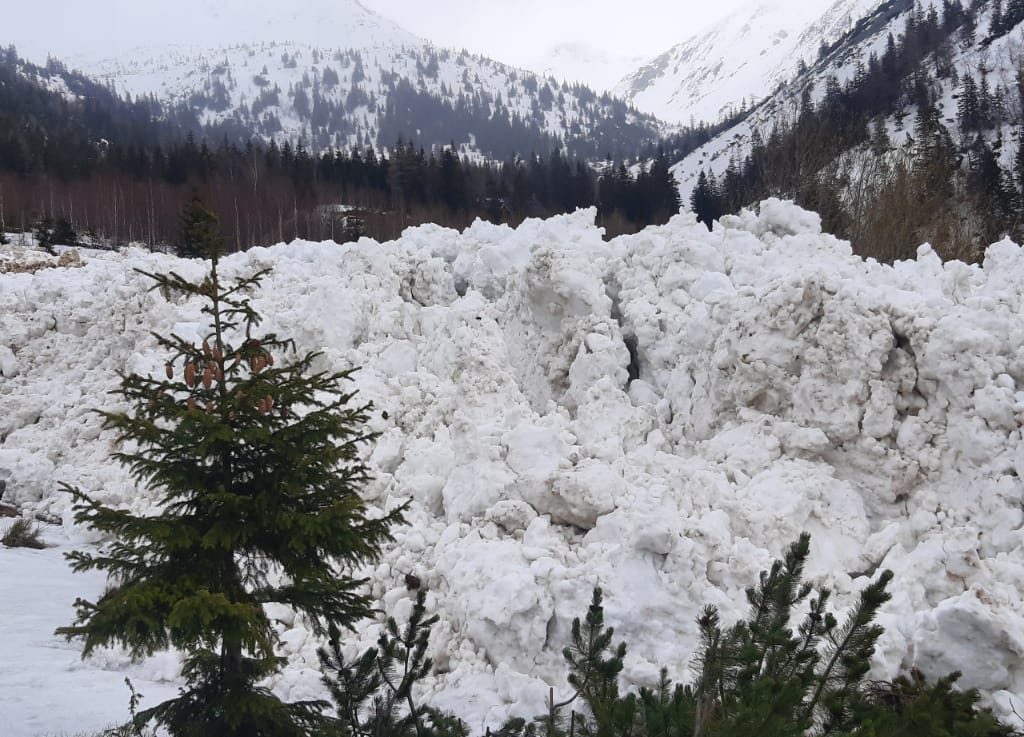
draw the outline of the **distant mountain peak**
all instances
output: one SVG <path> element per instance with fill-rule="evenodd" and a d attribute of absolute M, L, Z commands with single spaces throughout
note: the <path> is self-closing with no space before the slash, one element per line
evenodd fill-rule
<path fill-rule="evenodd" d="M 40 34 L 29 32 L 38 22 L 39 4 L 50 7 L 62 20 L 43 40 L 18 44 L 20 50 L 38 58 L 50 54 L 89 66 L 102 59 L 121 55 L 132 49 L 183 46 L 208 49 L 228 47 L 244 43 L 291 42 L 330 48 L 376 48 L 426 45 L 426 41 L 389 19 L 371 10 L 358 0 L 304 0 L 295 4 L 266 0 L 178 0 L 161 10 L 159 22 L 154 21 L 151 4 L 128 0 L 104 0 L 104 13 L 97 13 L 94 2 L 68 3 L 64 0 L 37 0 L 35 9 L 14 8 L 5 20 L 12 38 L 41 39 Z M 118 33 L 111 33 L 108 23 L 111 17 L 117 17 Z"/>

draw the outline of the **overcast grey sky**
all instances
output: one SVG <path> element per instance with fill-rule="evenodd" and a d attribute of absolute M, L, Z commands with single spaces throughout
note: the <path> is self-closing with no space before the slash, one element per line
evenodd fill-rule
<path fill-rule="evenodd" d="M 596 86 L 611 85 L 627 72 L 750 0 L 488 0 L 361 0 L 364 6 L 398 23 L 409 31 L 442 46 L 464 48 L 510 63 L 567 78 L 583 79 Z M 109 56 L 135 46 L 174 43 L 206 45 L 257 39 L 240 37 L 263 24 L 260 34 L 283 26 L 303 32 L 308 23 L 310 41 L 323 29 L 326 19 L 357 16 L 348 3 L 353 0 L 172 0 L 12 0 L 10 7 L 3 10 L 0 26 L 0 44 L 13 43 L 26 55 L 37 60 L 49 53 L 73 60 L 76 55 Z M 548 52 L 560 45 L 573 45 L 574 49 L 553 59 Z M 796 3 L 802 0 L 777 0 Z"/>
<path fill-rule="evenodd" d="M 465 47 L 508 62 L 521 63 L 539 56 L 555 44 L 583 42 L 616 56 L 653 57 L 743 4 L 743 0 L 563 0 L 363 0 L 363 4 L 402 24 L 411 31 L 442 45 Z"/>
<path fill-rule="evenodd" d="M 565 79 L 584 81 L 597 89 L 610 89 L 627 73 L 750 0 L 518 0 L 360 0 L 366 6 L 439 45 L 466 49 L 512 64 Z M 561 53 L 551 53 L 559 46 Z"/>

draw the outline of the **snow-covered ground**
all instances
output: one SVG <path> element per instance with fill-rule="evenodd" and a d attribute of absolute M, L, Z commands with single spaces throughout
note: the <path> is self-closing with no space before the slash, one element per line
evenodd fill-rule
<path fill-rule="evenodd" d="M 80 595 L 91 599 L 103 591 L 103 575 L 71 576 L 61 553 L 71 549 L 64 534 L 54 527 L 47 528 L 45 538 L 53 547 L 46 551 L 0 548 L 0 619 L 3 637 L 0 661 L 0 700 L 5 712 L 2 734 L 18 737 L 22 735 L 64 737 L 123 723 L 127 718 L 130 693 L 123 679 L 128 676 L 135 690 L 143 696 L 142 708 L 152 706 L 176 694 L 173 680 L 180 666 L 176 657 L 168 653 L 151 659 L 144 664 L 132 664 L 125 654 L 109 650 L 85 663 L 80 658 L 81 647 L 53 635 L 55 628 L 72 623 L 66 605 Z"/>
<path fill-rule="evenodd" d="M 605 243 L 590 210 L 510 229 L 479 222 L 463 233 L 424 225 L 387 244 L 292 243 L 230 256 L 223 264 L 229 274 L 274 267 L 255 303 L 270 330 L 295 337 L 300 350 L 321 350 L 324 367 L 358 366 L 360 397 L 375 401 L 373 428 L 383 433 L 369 460 L 377 475 L 366 496 L 384 508 L 411 498 L 410 522 L 369 575 L 386 611 L 401 618 L 412 607 L 403 574 L 417 574 L 432 591 L 427 605 L 442 618 L 432 645 L 439 671 L 424 698 L 460 713 L 478 732 L 512 714 L 539 714 L 550 685 L 565 692 L 561 652 L 572 618 L 583 613 L 595 583 L 605 588 L 607 617 L 630 647 L 624 676 L 632 683 L 650 684 L 662 663 L 685 679 L 696 641 L 695 618 L 705 603 L 718 604 L 727 620 L 744 613 L 743 589 L 803 529 L 814 534 L 810 575 L 836 588 L 839 603 L 848 603 L 878 567 L 897 574 L 875 667 L 882 678 L 914 666 L 935 677 L 957 668 L 1007 715 L 1024 705 L 1024 485 L 1024 251 L 1007 241 L 990 247 L 983 268 L 942 262 L 925 246 L 916 261 L 886 266 L 853 257 L 847 244 L 821 233 L 818 216 L 770 200 L 709 233 L 689 216 Z M 61 480 L 138 511 L 153 508 L 150 496 L 107 459 L 110 440 L 90 408 L 116 408 L 116 370 L 162 372 L 164 360 L 149 331 L 196 333 L 200 306 L 153 291 L 135 268 L 201 275 L 203 264 L 135 251 L 83 254 L 84 266 L 0 274 L 0 477 L 8 481 L 4 501 L 56 521 L 47 534 L 61 546 L 41 552 L 0 549 L 0 700 L 9 737 L 98 729 L 126 713 L 126 673 L 152 703 L 174 688 L 172 654 L 129 668 L 118 652 L 78 664 L 75 653 L 50 633 L 72 617 L 72 599 L 96 593 L 101 581 L 65 571 L 61 550 L 99 542 L 70 523 L 68 499 L 55 490 Z M 275 611 L 289 668 L 272 685 L 287 700 L 320 695 L 314 638 L 285 611 Z M 373 642 L 379 624 L 367 621 L 352 638 L 351 654 Z M 0 259 L 25 258 L 20 248 L 5 246 Z"/>

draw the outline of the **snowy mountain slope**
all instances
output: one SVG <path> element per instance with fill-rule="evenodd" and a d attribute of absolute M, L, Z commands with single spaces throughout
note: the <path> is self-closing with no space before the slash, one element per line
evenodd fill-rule
<path fill-rule="evenodd" d="M 690 154 L 673 168 L 685 205 L 702 169 L 722 176 L 732 161 L 741 160 L 749 153 L 754 139 L 768 136 L 776 122 L 790 124 L 797 119 L 801 98 L 806 90 L 812 103 L 823 100 L 829 78 L 833 78 L 841 85 L 853 79 L 873 55 L 880 57 L 885 53 L 889 34 L 897 38 L 903 33 L 914 7 L 914 0 L 888 0 L 863 19 L 849 36 L 836 43 L 828 55 L 811 66 L 805 74 L 793 78 L 736 124 Z M 984 5 L 971 12 L 977 31 L 967 40 L 962 31 L 957 31 L 939 63 L 933 55 L 925 62 L 930 71 L 929 94 L 937 111 L 937 117 L 949 132 L 954 144 L 962 147 L 969 138 L 958 129 L 958 103 L 964 79 L 970 77 L 980 84 L 983 75 L 993 97 L 1004 101 L 1003 119 L 994 130 L 985 131 L 982 136 L 991 141 L 1016 142 L 1022 111 L 1016 84 L 1017 71 L 1024 47 L 1021 25 L 995 39 L 989 39 L 986 30 L 991 26 L 993 6 Z M 912 151 L 915 105 L 906 103 L 901 111 L 888 115 L 881 121 L 895 150 Z M 1003 145 L 998 151 L 1002 164 L 1009 167 L 1018 145 Z M 933 72 L 940 63 L 945 71 L 941 77 Z M 868 156 L 868 152 L 849 152 L 851 157 Z"/>
<path fill-rule="evenodd" d="M 689 216 L 605 243 L 589 210 L 512 229 L 479 222 L 463 233 L 423 225 L 386 244 L 293 243 L 231 256 L 221 262 L 227 275 L 274 267 L 254 304 L 267 317 L 263 329 L 296 338 L 299 351 L 322 350 L 322 369 L 363 366 L 356 379 L 361 398 L 376 403 L 371 427 L 382 435 L 368 458 L 376 477 L 366 496 L 383 509 L 411 499 L 409 522 L 379 565 L 364 570 L 387 612 L 402 618 L 412 605 L 402 577 L 413 572 L 432 590 L 427 605 L 442 618 L 432 649 L 439 671 L 424 697 L 463 716 L 478 734 L 510 713 L 529 717 L 542 712 L 549 685 L 565 695 L 561 650 L 595 583 L 604 587 L 608 621 L 630 645 L 624 677 L 651 686 L 662 663 L 683 680 L 698 639 L 694 620 L 705 603 L 718 604 L 727 622 L 746 611 L 743 589 L 803 529 L 814 535 L 810 575 L 835 587 L 839 604 L 848 604 L 876 567 L 896 572 L 874 667 L 884 677 L 914 666 L 933 676 L 957 669 L 1007 716 L 1024 696 L 1024 439 L 1024 250 L 1006 241 L 990 248 L 983 267 L 942 262 L 925 246 L 915 261 L 888 266 L 851 256 L 849 245 L 821 233 L 818 217 L 776 200 L 708 231 Z M 192 336 L 201 330 L 200 305 L 154 292 L 137 268 L 202 275 L 202 264 L 134 250 L 123 254 L 86 253 L 84 267 L 0 274 L 0 473 L 6 484 L 4 501 L 55 522 L 47 536 L 65 547 L 101 542 L 70 524 L 68 497 L 55 491 L 61 480 L 138 511 L 152 509 L 151 498 L 108 458 L 111 440 L 90 407 L 110 408 L 118 371 L 163 372 L 164 360 L 149 331 Z M 0 549 L 0 595 L 0 620 L 12 622 L 0 667 L 9 737 L 57 732 L 73 711 L 75 731 L 99 728 L 125 714 L 123 653 L 109 652 L 76 666 L 51 634 L 52 623 L 71 616 L 71 591 L 93 592 L 100 582 L 58 571 L 59 548 L 24 555 Z M 270 685 L 287 700 L 320 696 L 314 637 L 285 611 L 275 612 L 288 669 Z M 49 602 L 33 587 L 40 628 L 8 611 L 18 605 L 19 580 L 44 573 L 55 578 Z M 134 667 L 133 677 L 173 686 L 166 657 Z M 73 667 L 92 675 L 89 704 L 62 690 Z M 374 641 L 380 624 L 367 622 L 352 636 L 348 656 Z M 7 245 L 2 260 L 46 259 Z M 60 669 L 60 677 L 40 677 L 33 664 Z"/>
<path fill-rule="evenodd" d="M 393 146 L 399 134 L 427 146 L 457 143 L 500 159 L 514 152 L 548 151 L 558 140 L 566 142 L 571 151 L 598 158 L 610 152 L 629 155 L 667 129 L 652 117 L 638 114 L 623 103 L 576 85 L 572 86 L 475 55 L 435 48 L 423 42 L 348 47 L 340 37 L 337 46 L 328 48 L 302 43 L 241 44 L 228 48 L 164 47 L 140 50 L 121 57 L 90 63 L 85 70 L 122 91 L 137 96 L 151 94 L 196 116 L 201 124 L 227 124 L 244 133 L 280 140 L 303 141 L 307 147 Z"/>
<path fill-rule="evenodd" d="M 878 5 L 881 0 L 803 0 L 796 2 L 781 0 L 753 0 L 747 5 L 660 55 L 621 80 L 613 92 L 642 109 L 668 121 L 687 123 L 691 120 L 713 122 L 754 104 L 795 75 L 801 62 L 813 63 L 822 44 L 830 43 L 851 27 L 853 22 Z"/>

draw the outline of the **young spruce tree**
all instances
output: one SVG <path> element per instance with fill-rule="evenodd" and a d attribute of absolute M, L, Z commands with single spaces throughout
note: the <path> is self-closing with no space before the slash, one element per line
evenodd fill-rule
<path fill-rule="evenodd" d="M 274 357 L 295 352 L 292 341 L 255 333 L 260 319 L 247 298 L 267 272 L 223 284 L 218 273 L 219 234 L 208 227 L 199 246 L 211 256 L 210 272 L 200 284 L 174 274 L 151 276 L 159 288 L 201 299 L 211 328 L 200 346 L 176 336 L 155 336 L 167 353 L 166 377 L 124 376 L 118 393 L 130 404 L 130 411 L 101 413 L 123 449 L 113 456 L 128 467 L 137 481 L 157 493 L 161 511 L 145 517 L 107 506 L 74 488 L 76 520 L 112 537 L 112 542 L 100 553 L 76 552 L 68 555 L 75 571 L 104 570 L 110 586 L 95 602 L 78 599 L 76 624 L 57 630 L 68 638 L 84 638 L 84 656 L 101 646 L 121 644 L 137 657 L 174 647 L 184 652 L 184 685 L 178 697 L 138 714 L 138 725 L 155 720 L 176 737 L 295 737 L 316 734 L 327 721 L 320 702 L 283 703 L 258 683 L 279 670 L 283 661 L 275 653 L 277 638 L 262 605 L 274 602 L 293 607 L 319 636 L 335 631 L 373 613 L 360 581 L 345 574 L 350 567 L 375 558 L 390 536 L 388 527 L 402 519 L 401 509 L 379 518 L 368 517 L 359 491 L 369 477 L 358 450 L 374 437 L 365 427 L 369 406 L 353 404 L 354 393 L 341 388 L 352 372 L 329 373 L 314 371 L 315 353 L 279 363 Z"/>
<path fill-rule="evenodd" d="M 749 618 L 723 628 L 716 610 L 709 606 L 698 620 L 703 645 L 694 662 L 695 684 L 672 684 L 664 668 L 657 686 L 622 695 L 618 686 L 627 647 L 613 644 L 614 630 L 604 624 L 601 589 L 597 589 L 585 619 L 572 622 L 572 643 L 563 653 L 570 667 L 571 699 L 550 705 L 548 714 L 532 723 L 506 724 L 501 737 L 1020 737 L 1021 733 L 999 722 L 989 709 L 980 707 L 978 691 L 958 692 L 952 687 L 960 674 L 955 673 L 930 683 L 918 671 L 890 682 L 867 680 L 871 658 L 882 629 L 874 620 L 881 606 L 890 598 L 887 589 L 893 575 L 886 570 L 862 590 L 856 603 L 841 621 L 829 608 L 831 593 L 802 581 L 811 541 L 805 533 L 760 577 L 759 586 L 748 588 Z"/>

